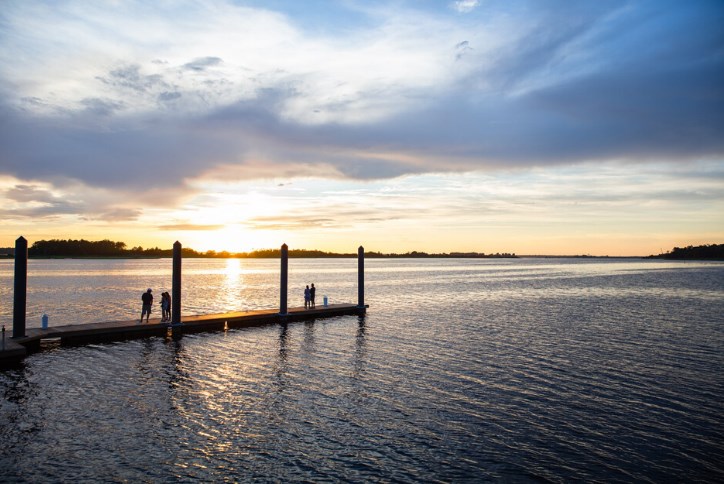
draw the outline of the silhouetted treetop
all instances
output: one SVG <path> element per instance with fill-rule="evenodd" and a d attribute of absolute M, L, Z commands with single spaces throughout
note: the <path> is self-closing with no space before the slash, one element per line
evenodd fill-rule
<path fill-rule="evenodd" d="M 688 246 L 683 248 L 675 247 L 669 252 L 650 257 L 674 260 L 724 260 L 724 244 L 708 244 L 710 245 L 692 246 Z"/>

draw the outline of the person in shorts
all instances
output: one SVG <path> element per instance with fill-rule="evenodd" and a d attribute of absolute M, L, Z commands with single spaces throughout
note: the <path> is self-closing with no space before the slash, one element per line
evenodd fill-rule
<path fill-rule="evenodd" d="M 142 296 L 142 311 L 140 323 L 142 323 L 144 315 L 146 316 L 146 322 L 148 322 L 152 308 L 153 300 L 152 289 L 148 288 L 146 292 Z"/>

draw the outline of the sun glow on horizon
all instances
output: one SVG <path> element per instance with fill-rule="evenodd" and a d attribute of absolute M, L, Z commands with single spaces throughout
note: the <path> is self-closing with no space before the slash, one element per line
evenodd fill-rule
<path fill-rule="evenodd" d="M 243 183 L 204 182 L 200 180 L 196 182 L 202 190 L 203 195 L 189 200 L 183 207 L 174 211 L 171 219 L 175 222 L 166 225 L 167 229 L 174 232 L 184 239 L 184 245 L 200 252 L 212 251 L 237 253 L 279 246 L 280 234 L 275 231 L 261 230 L 254 227 L 254 219 L 278 216 L 282 209 L 282 201 L 249 184 Z"/>
<path fill-rule="evenodd" d="M 652 255 L 679 246 L 719 243 L 722 238 L 720 187 L 717 176 L 719 164 L 702 163 L 688 170 L 701 176 L 684 188 L 678 188 L 677 172 L 655 163 L 639 165 L 624 171 L 618 163 L 598 164 L 594 173 L 587 166 L 561 167 L 544 171 L 530 170 L 417 175 L 380 180 L 362 181 L 307 177 L 290 179 L 234 182 L 200 179 L 190 182 L 194 190 L 177 208 L 158 206 L 146 207 L 132 220 L 95 220 L 82 226 L 71 214 L 55 216 L 42 225 L 7 219 L 2 247 L 11 247 L 21 234 L 30 242 L 61 238 L 95 240 L 108 239 L 127 243 L 127 247 L 170 248 L 176 240 L 192 250 L 236 253 L 264 249 L 277 249 L 285 243 L 291 248 L 352 254 L 361 244 L 366 250 L 388 253 L 423 252 L 434 253 L 467 252 L 555 255 Z M 18 199 L 40 187 L 20 187 L 13 192 Z M 698 199 L 686 200 L 686 193 L 696 187 Z M 702 211 L 700 199 L 709 199 L 709 211 Z M 679 223 L 671 225 L 671 215 L 679 214 Z M 57 199 L 48 196 L 48 205 Z"/>
<path fill-rule="evenodd" d="M 239 225 L 230 225 L 220 229 L 211 231 L 205 231 L 187 232 L 183 237 L 187 242 L 185 245 L 200 252 L 205 252 L 209 251 L 237 253 L 242 252 L 250 252 L 254 250 L 273 248 L 281 245 L 278 235 L 263 232 L 245 228 Z"/>

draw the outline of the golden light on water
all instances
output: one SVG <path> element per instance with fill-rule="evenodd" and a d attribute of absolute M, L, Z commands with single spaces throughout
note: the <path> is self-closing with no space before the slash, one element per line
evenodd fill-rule
<path fill-rule="evenodd" d="M 227 281 L 232 281 L 236 283 L 242 274 L 242 261 L 239 259 L 226 259 L 226 264 L 224 272 L 226 276 Z"/>

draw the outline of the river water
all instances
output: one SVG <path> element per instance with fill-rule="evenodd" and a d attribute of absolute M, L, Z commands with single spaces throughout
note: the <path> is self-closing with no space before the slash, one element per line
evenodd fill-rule
<path fill-rule="evenodd" d="M 564 481 L 647 482 L 678 481 L 723 482 L 724 472 L 724 263 L 670 262 L 624 259 L 366 260 L 366 302 L 371 305 L 365 318 L 353 316 L 184 336 L 178 340 L 157 338 L 75 347 L 48 346 L 26 359 L 20 368 L 0 371 L 0 482 L 217 482 L 221 481 L 396 482 Z M 157 296 L 171 285 L 171 260 L 31 260 L 29 264 L 28 327 L 40 326 L 40 315 L 48 313 L 51 325 L 134 318 L 140 314 L 140 294 L 149 286 Z M 278 307 L 279 260 L 228 260 L 183 260 L 183 314 Z M 313 282 L 333 302 L 357 302 L 357 260 L 289 260 L 290 306 L 302 305 L 302 286 Z M 0 261 L 0 319 L 10 327 L 12 310 L 12 261 Z"/>

